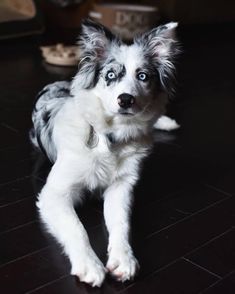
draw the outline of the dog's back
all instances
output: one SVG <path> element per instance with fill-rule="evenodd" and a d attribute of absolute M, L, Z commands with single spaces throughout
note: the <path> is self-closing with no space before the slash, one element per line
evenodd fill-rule
<path fill-rule="evenodd" d="M 70 91 L 70 82 L 64 81 L 60 81 L 48 85 L 43 88 L 39 93 L 36 100 L 34 109 L 32 115 L 32 119 L 34 127 L 30 130 L 30 137 L 31 141 L 35 147 L 39 148 L 49 159 L 52 163 L 56 160 L 56 149 L 52 139 L 53 123 L 55 117 L 58 112 L 64 104 L 66 100 L 71 98 Z"/>

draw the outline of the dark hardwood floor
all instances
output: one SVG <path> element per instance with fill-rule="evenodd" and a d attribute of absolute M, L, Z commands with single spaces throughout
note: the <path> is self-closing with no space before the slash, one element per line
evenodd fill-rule
<path fill-rule="evenodd" d="M 19 40 L 0 43 L 0 203 L 0 293 L 5 294 L 35 293 L 42 294 L 108 293 L 185 294 L 201 293 L 206 294 L 235 294 L 235 115 L 235 57 L 234 24 L 180 28 L 179 33 L 183 51 L 178 66 L 178 89 L 176 97 L 169 106 L 168 114 L 177 119 L 181 126 L 180 130 L 170 133 L 155 131 L 155 147 L 151 155 L 145 162 L 140 180 L 135 191 L 135 201 L 132 220 L 133 225 L 132 242 L 137 257 L 141 265 L 140 275 L 133 281 L 121 284 L 108 277 L 101 289 L 89 287 L 69 275 L 69 263 L 52 237 L 47 234 L 40 223 L 35 205 L 36 196 L 45 181 L 50 166 L 45 159 L 34 152 L 28 140 L 28 132 L 31 125 L 31 112 L 35 95 L 46 83 L 69 78 L 74 74 L 74 70 L 53 67 L 43 63 L 38 48 L 40 40 Z M 106 260 L 107 236 L 102 215 L 102 203 L 90 200 L 78 212 L 86 227 L 93 247 L 102 261 Z"/>

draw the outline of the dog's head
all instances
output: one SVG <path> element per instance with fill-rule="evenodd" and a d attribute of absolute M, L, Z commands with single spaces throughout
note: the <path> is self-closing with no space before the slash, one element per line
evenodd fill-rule
<path fill-rule="evenodd" d="M 117 115 L 128 117 L 154 112 L 156 107 L 159 98 L 164 91 L 169 95 L 172 91 L 171 81 L 174 75 L 174 58 L 178 51 L 174 33 L 177 23 L 172 22 L 158 27 L 135 38 L 131 45 L 126 45 L 106 28 L 99 24 L 87 20 L 82 23 L 82 29 L 78 43 L 81 53 L 81 59 L 78 72 L 74 79 L 72 88 L 75 95 L 77 90 L 82 89 L 91 90 L 100 100 L 107 114 L 113 116 Z"/>

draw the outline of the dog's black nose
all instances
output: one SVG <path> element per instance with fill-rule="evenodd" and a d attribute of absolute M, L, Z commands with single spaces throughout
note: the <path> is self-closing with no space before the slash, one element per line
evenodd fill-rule
<path fill-rule="evenodd" d="M 126 93 L 122 93 L 124 94 L 119 95 L 117 99 L 118 101 L 119 106 L 125 109 L 128 109 L 129 108 L 134 104 L 135 100 L 134 96 L 131 95 Z"/>

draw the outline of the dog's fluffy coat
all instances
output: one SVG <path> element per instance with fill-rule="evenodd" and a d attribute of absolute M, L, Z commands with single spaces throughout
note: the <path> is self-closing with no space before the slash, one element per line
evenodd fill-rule
<path fill-rule="evenodd" d="M 71 273 L 78 276 L 80 280 L 95 286 L 101 286 L 107 270 L 119 280 L 123 281 L 133 278 L 138 268 L 138 263 L 133 254 L 129 241 L 129 221 L 133 187 L 138 179 L 140 162 L 147 156 L 152 144 L 151 134 L 154 124 L 163 113 L 168 96 L 171 91 L 171 82 L 174 69 L 173 62 L 177 49 L 174 32 L 177 23 L 170 23 L 156 28 L 136 38 L 132 44 L 128 46 L 124 44 L 106 28 L 90 21 L 84 21 L 78 43 L 81 53 L 81 59 L 78 72 L 71 84 L 67 82 L 57 82 L 47 86 L 40 92 L 33 113 L 34 128 L 31 132 L 31 139 L 35 146 L 41 149 L 54 164 L 49 175 L 46 183 L 39 195 L 37 203 L 41 217 L 50 232 L 63 247 L 70 260 L 72 268 Z M 74 209 L 74 202 L 82 200 L 84 189 L 94 190 L 98 187 L 103 188 L 104 210 L 104 217 L 109 235 L 108 258 L 106 269 L 92 249 L 89 242 L 87 234 Z M 122 107 L 123 94 L 131 98 L 129 107 Z M 164 119 L 165 128 L 172 128 Z M 157 124 L 161 128 L 161 119 Z"/>

